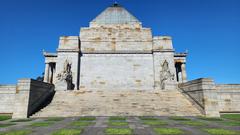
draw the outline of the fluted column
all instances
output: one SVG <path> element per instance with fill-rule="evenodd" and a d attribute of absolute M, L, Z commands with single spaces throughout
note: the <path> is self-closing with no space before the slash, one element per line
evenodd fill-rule
<path fill-rule="evenodd" d="M 45 63 L 45 67 L 44 78 L 44 82 L 49 82 L 49 63 Z"/>
<path fill-rule="evenodd" d="M 183 63 L 182 62 L 181 67 L 182 73 L 181 71 L 182 75 L 182 82 L 186 82 L 187 80 L 186 66 L 186 65 L 187 64 Z"/>

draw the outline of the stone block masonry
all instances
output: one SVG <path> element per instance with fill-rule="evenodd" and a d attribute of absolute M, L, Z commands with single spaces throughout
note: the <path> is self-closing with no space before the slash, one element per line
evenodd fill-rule
<path fill-rule="evenodd" d="M 6 114 L 11 114 L 13 113 L 15 96 L 16 90 L 16 85 L 0 85 L 0 115 L 1 113 Z"/>
<path fill-rule="evenodd" d="M 222 113 L 240 113 L 240 84 L 219 84 L 215 86 L 217 87 L 216 88 L 218 93 L 218 97 L 219 111 Z"/>
<path fill-rule="evenodd" d="M 54 85 L 30 79 L 21 79 L 18 81 L 17 88 L 17 93 L 16 93 L 14 109 L 13 114 L 13 118 L 26 118 L 28 117 L 35 112 L 39 110 L 36 110 L 42 105 L 51 94 L 53 94 L 54 90 Z"/>
<path fill-rule="evenodd" d="M 205 113 L 206 116 L 211 117 L 219 117 L 220 113 L 239 113 L 240 111 L 240 85 L 238 84 L 218 84 L 216 85 L 212 79 L 208 78 L 201 78 L 199 79 L 180 84 L 180 88 L 195 102 L 199 105 L 200 109 L 201 107 Z"/>
<path fill-rule="evenodd" d="M 96 90 L 92 91 L 86 90 L 62 91 L 56 91 L 55 95 L 51 103 L 40 111 L 33 115 L 33 117 L 51 117 L 84 116 L 197 116 L 202 115 L 198 109 L 194 107 L 192 103 L 187 100 L 179 91 L 175 90 L 162 91 L 148 90 L 139 91 L 137 90 L 119 90 L 116 89 L 112 90 Z"/>

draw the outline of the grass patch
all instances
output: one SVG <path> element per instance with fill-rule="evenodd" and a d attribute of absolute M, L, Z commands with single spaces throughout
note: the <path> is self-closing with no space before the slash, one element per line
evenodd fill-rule
<path fill-rule="evenodd" d="M 128 135 L 132 134 L 133 130 L 132 132 L 132 129 L 128 128 L 107 128 L 106 130 L 105 128 L 105 133 L 108 135 Z"/>
<path fill-rule="evenodd" d="M 32 133 L 32 131 L 30 130 L 15 130 L 17 131 L 12 131 L 1 133 L 0 134 L 1 135 L 27 135 Z"/>
<path fill-rule="evenodd" d="M 109 118 L 110 122 L 112 120 L 126 120 L 126 117 L 117 116 L 113 116 Z"/>
<path fill-rule="evenodd" d="M 178 135 L 183 134 L 185 133 L 181 130 L 176 128 L 154 128 L 154 130 L 157 134 L 166 135 Z"/>
<path fill-rule="evenodd" d="M 209 134 L 212 135 L 236 135 L 239 134 L 235 131 L 228 130 L 224 129 L 217 129 L 211 128 L 213 129 L 202 129 L 205 131 Z"/>
<path fill-rule="evenodd" d="M 60 121 L 64 120 L 64 118 L 58 117 L 52 117 L 45 120 L 46 121 Z"/>
<path fill-rule="evenodd" d="M 1 124 L 0 122 L 0 128 L 11 126 L 16 124 L 13 123 Z"/>
<path fill-rule="evenodd" d="M 49 122 L 38 122 L 31 124 L 31 126 L 36 127 L 46 127 L 51 125 L 55 123 L 53 122 L 47 121 Z"/>
<path fill-rule="evenodd" d="M 139 119 L 144 120 L 159 120 L 156 118 L 152 117 L 140 116 Z"/>
<path fill-rule="evenodd" d="M 52 135 L 77 135 L 81 134 L 82 130 L 78 129 L 62 129 L 60 130 L 59 130 L 55 132 L 52 133 Z"/>
<path fill-rule="evenodd" d="M 196 121 L 183 121 L 185 122 L 181 122 L 181 124 L 192 126 L 206 126 L 207 124 L 202 122 Z"/>
<path fill-rule="evenodd" d="M 2 121 L 7 120 L 13 118 L 11 116 L 7 115 L 0 115 L 0 121 Z"/>
<path fill-rule="evenodd" d="M 217 117 L 199 117 L 199 119 L 209 121 L 222 121 L 222 119 Z"/>
<path fill-rule="evenodd" d="M 240 121 L 223 121 L 221 122 L 220 123 L 226 126 L 240 126 Z"/>
<path fill-rule="evenodd" d="M 146 120 L 142 122 L 144 123 L 144 124 L 152 126 L 160 126 L 167 125 L 167 122 L 162 121 L 158 120 Z"/>
<path fill-rule="evenodd" d="M 96 120 L 96 117 L 90 116 L 86 116 L 88 117 L 80 117 L 79 120 L 86 121 L 92 121 Z"/>
<path fill-rule="evenodd" d="M 240 114 L 225 114 L 221 115 L 221 117 L 227 119 L 240 121 Z"/>
<path fill-rule="evenodd" d="M 115 122 L 111 121 L 107 124 L 110 126 L 127 126 L 129 124 L 126 122 Z"/>
<path fill-rule="evenodd" d="M 26 122 L 34 120 L 32 119 L 17 119 L 15 120 L 10 121 L 12 122 Z"/>
<path fill-rule="evenodd" d="M 191 119 L 183 117 L 177 116 L 173 116 L 168 118 L 172 120 L 183 121 L 190 121 Z"/>
<path fill-rule="evenodd" d="M 93 122 L 81 121 L 75 121 L 70 124 L 73 126 L 88 126 L 93 124 Z"/>

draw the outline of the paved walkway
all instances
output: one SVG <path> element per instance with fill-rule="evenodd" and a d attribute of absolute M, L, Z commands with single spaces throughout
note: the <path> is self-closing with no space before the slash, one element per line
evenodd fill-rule
<path fill-rule="evenodd" d="M 6 132 L 16 130 L 21 130 L 26 129 L 32 131 L 31 135 L 50 135 L 58 130 L 63 129 L 83 129 L 81 135 L 104 135 L 107 128 L 125 128 L 132 129 L 134 135 L 158 135 L 154 130 L 154 128 L 176 128 L 181 129 L 184 133 L 184 135 L 207 135 L 209 134 L 202 130 L 205 128 L 214 128 L 225 129 L 240 132 L 240 126 L 230 126 L 223 123 L 232 121 L 224 119 L 222 121 L 214 120 L 205 120 L 195 117 L 180 117 L 187 119 L 182 119 L 166 117 L 152 117 L 149 119 L 142 120 L 146 117 L 125 117 L 125 120 L 115 120 L 115 122 L 123 121 L 128 123 L 128 125 L 122 126 L 109 126 L 110 117 L 96 117 L 96 119 L 92 121 L 94 124 L 87 126 L 79 126 L 77 127 L 72 125 L 73 122 L 78 121 L 80 117 L 69 117 L 58 120 L 51 121 L 53 124 L 46 126 L 42 126 L 36 127 L 31 126 L 33 123 L 44 122 L 48 121 L 49 118 L 43 118 L 33 119 L 32 121 L 20 122 L 12 122 L 12 120 L 0 121 L 0 124 L 15 123 L 16 125 L 5 127 L 0 127 L 0 134 Z M 202 125 L 190 125 L 183 122 L 187 121 L 205 123 Z M 160 121 L 166 123 L 162 125 L 156 124 L 154 125 L 154 121 Z M 145 123 L 147 120 L 150 124 Z M 82 122 L 87 121 L 85 120 L 81 120 Z M 150 123 L 153 122 L 153 124 Z"/>

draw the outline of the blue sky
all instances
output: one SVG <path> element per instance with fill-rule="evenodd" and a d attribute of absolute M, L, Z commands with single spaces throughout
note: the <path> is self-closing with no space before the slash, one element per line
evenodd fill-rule
<path fill-rule="evenodd" d="M 177 52 L 183 52 L 188 49 L 189 54 L 187 60 L 187 67 L 188 79 L 190 80 L 202 77 L 209 77 L 214 78 L 215 82 L 220 83 L 240 83 L 240 4 L 240 0 L 117 0 L 122 5 L 142 22 L 144 27 L 151 27 L 154 35 L 168 35 L 173 37 L 173 44 Z M 1 63 L 0 72 L 0 84 L 15 84 L 19 78 L 35 78 L 40 75 L 44 70 L 44 58 L 41 53 L 43 49 L 51 52 L 55 52 L 58 45 L 59 36 L 67 35 L 79 35 L 79 31 L 80 27 L 86 27 L 90 21 L 96 17 L 99 13 L 114 2 L 114 0 L 1 0 L 0 7 L 0 59 Z"/>

